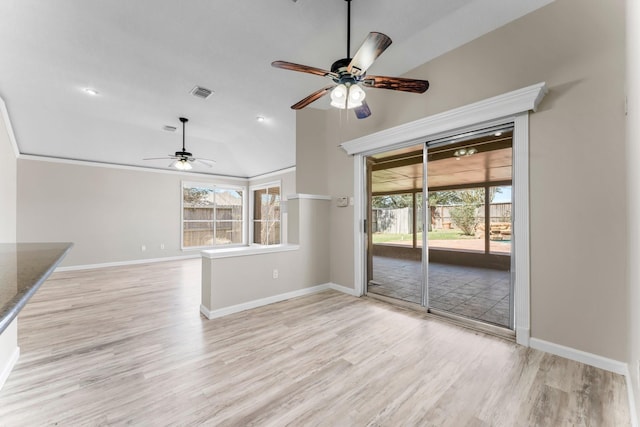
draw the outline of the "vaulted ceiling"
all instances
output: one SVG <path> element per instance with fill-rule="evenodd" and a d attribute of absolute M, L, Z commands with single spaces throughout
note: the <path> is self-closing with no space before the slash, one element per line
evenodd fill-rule
<path fill-rule="evenodd" d="M 8 0 L 0 2 L 0 96 L 5 102 L 21 154 L 167 169 L 169 161 L 142 161 L 147 157 L 161 157 L 181 148 L 180 116 L 187 117 L 186 148 L 197 156 L 217 160 L 214 168 L 198 168 L 194 172 L 249 177 L 295 165 L 295 112 L 288 107 L 327 83 L 320 77 L 271 68 L 270 63 L 278 59 L 329 69 L 332 62 L 346 55 L 346 3 L 342 0 L 280 0 L 243 2 L 235 0 L 193 1 L 163 0 Z M 371 30 L 390 35 L 394 43 L 369 70 L 371 74 L 396 76 L 403 74 L 425 62 L 537 8 L 552 0 L 406 0 L 399 2 L 376 0 L 354 0 L 352 4 L 352 54 Z M 197 84 L 215 92 L 206 101 L 189 93 Z M 313 104 L 312 108 L 327 108 L 328 102 L 323 100 Z M 163 130 L 166 125 L 178 127 L 174 133 Z M 99 93 L 93 96 L 84 91 L 89 87 Z"/>

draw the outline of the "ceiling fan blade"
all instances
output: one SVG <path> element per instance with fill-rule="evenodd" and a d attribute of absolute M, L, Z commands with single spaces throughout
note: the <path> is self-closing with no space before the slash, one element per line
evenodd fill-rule
<path fill-rule="evenodd" d="M 213 163 L 216 161 L 204 159 L 194 159 L 193 161 L 203 165 L 209 168 L 213 167 Z"/>
<path fill-rule="evenodd" d="M 366 101 L 362 101 L 362 104 L 359 106 L 354 108 L 354 111 L 358 119 L 364 119 L 370 116 L 371 115 L 371 111 Z"/>
<path fill-rule="evenodd" d="M 368 76 L 362 80 L 362 85 L 369 87 L 417 93 L 424 93 L 429 87 L 429 82 L 425 80 L 421 80 L 395 77 L 377 76 Z"/>
<path fill-rule="evenodd" d="M 381 54 L 388 48 L 392 41 L 389 37 L 382 33 L 376 32 L 371 32 L 364 41 L 352 59 L 346 70 L 356 76 L 366 73 L 366 71 Z"/>
<path fill-rule="evenodd" d="M 338 75 L 329 71 L 309 66 L 293 63 L 285 61 L 274 61 L 271 65 L 276 68 L 279 68 L 294 71 L 302 72 L 321 76 L 326 77 L 334 78 L 338 78 Z"/>
<path fill-rule="evenodd" d="M 323 88 L 311 94 L 297 103 L 291 106 L 292 109 L 297 110 L 301 109 L 324 96 L 336 86 L 332 85 Z"/>
<path fill-rule="evenodd" d="M 173 157 L 164 156 L 166 157 L 147 158 L 143 158 L 142 160 L 165 160 Z"/>

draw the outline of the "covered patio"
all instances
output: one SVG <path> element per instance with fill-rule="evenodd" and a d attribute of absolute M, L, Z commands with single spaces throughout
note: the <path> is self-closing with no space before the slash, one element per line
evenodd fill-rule
<path fill-rule="evenodd" d="M 370 190 L 368 282 L 367 292 L 422 305 L 423 282 L 427 284 L 428 308 L 507 328 L 511 327 L 511 224 L 512 128 L 482 130 L 459 136 L 428 150 L 427 161 L 428 193 L 423 193 L 424 157 L 422 144 L 368 157 Z M 423 232 L 428 232 L 428 279 L 423 280 Z M 496 202 L 496 195 L 505 193 L 505 197 Z"/>

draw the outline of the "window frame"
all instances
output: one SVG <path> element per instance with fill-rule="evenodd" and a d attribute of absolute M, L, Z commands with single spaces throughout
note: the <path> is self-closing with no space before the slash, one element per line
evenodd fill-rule
<path fill-rule="evenodd" d="M 280 180 L 259 184 L 249 187 L 249 204 L 248 208 L 250 213 L 248 220 L 249 236 L 249 245 L 256 246 L 271 246 L 279 244 L 283 244 L 283 232 L 282 228 L 283 224 L 283 210 L 282 181 Z M 255 243 L 254 228 L 255 221 L 267 222 L 263 220 L 257 220 L 254 218 L 255 198 L 255 192 L 257 191 L 277 187 L 278 187 L 280 196 L 280 202 L 279 217 L 278 221 L 280 225 L 279 230 L 279 243 L 275 243 L 264 245 L 259 243 Z"/>
<path fill-rule="evenodd" d="M 205 249 L 247 246 L 247 201 L 248 193 L 247 186 L 208 182 L 189 181 L 183 180 L 180 185 L 180 246 L 182 251 L 202 250 Z M 184 247 L 184 226 L 185 222 L 184 213 L 184 191 L 185 187 L 197 187 L 209 189 L 213 191 L 214 199 L 214 207 L 216 190 L 229 190 L 242 192 L 242 218 L 240 221 L 236 220 L 231 220 L 231 222 L 241 222 L 242 238 L 241 243 L 224 244 L 215 244 L 216 223 L 223 221 L 215 219 L 216 209 L 213 208 L 214 215 L 213 224 L 213 233 L 214 237 L 212 245 L 194 246 Z"/>

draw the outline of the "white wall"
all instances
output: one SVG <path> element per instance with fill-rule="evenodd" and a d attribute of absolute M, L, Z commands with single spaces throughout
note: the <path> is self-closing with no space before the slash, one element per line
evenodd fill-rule
<path fill-rule="evenodd" d="M 624 31 L 624 0 L 558 0 L 540 9 L 411 71 L 407 76 L 429 79 L 432 87 L 423 95 L 369 89 L 366 97 L 374 115 L 362 121 L 340 117 L 343 112 L 333 109 L 326 112 L 324 120 L 318 112 L 298 111 L 298 192 L 309 192 L 308 184 L 324 178 L 331 197 L 353 193 L 353 163 L 338 147 L 341 142 L 544 81 L 551 89 L 530 121 L 531 332 L 533 337 L 622 361 L 628 359 L 628 294 L 626 268 L 626 201 L 624 95 L 625 66 Z M 353 226 L 351 209 L 331 206 L 331 279 L 341 285 L 353 287 Z M 326 150 L 327 164 L 308 167 L 309 156 L 304 155 L 304 150 L 319 150 L 313 146 L 322 135 Z M 311 122 L 309 133 L 302 125 Z M 317 126 L 324 121 L 324 132 Z"/>

